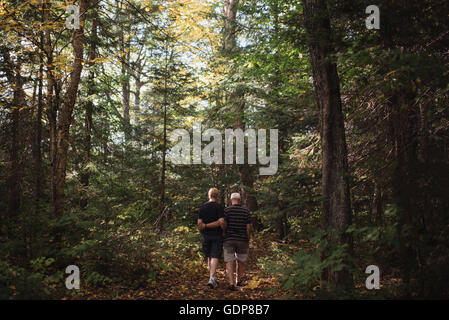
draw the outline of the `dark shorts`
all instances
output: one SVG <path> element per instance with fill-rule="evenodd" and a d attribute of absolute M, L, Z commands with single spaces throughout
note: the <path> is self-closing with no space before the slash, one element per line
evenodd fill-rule
<path fill-rule="evenodd" d="M 221 237 L 207 237 L 203 236 L 202 240 L 203 252 L 205 257 L 216 258 L 220 259 L 222 255 L 223 245 L 223 241 Z"/>

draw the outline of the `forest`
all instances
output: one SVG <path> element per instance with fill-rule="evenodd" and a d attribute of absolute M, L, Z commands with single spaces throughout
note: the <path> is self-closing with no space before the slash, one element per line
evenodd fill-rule
<path fill-rule="evenodd" d="M 445 0 L 133 0 L 0 0 L 0 299 L 128 299 L 449 299 L 449 2 Z M 228 207 L 231 193 L 240 192 L 243 205 L 250 210 L 252 229 L 246 286 L 230 293 L 225 289 L 225 264 L 220 260 L 217 273 L 219 287 L 213 290 L 206 286 L 208 270 L 203 258 L 197 222 L 199 209 L 208 199 L 209 188 L 219 189 L 219 203 Z M 79 286 L 74 289 L 67 286 L 68 271 L 74 265 L 79 272 Z M 377 272 L 378 284 L 370 283 Z"/>

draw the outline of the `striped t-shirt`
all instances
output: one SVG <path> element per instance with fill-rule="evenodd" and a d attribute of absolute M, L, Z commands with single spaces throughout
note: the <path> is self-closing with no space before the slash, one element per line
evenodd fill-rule
<path fill-rule="evenodd" d="M 247 228 L 247 224 L 251 223 L 249 212 L 249 210 L 239 205 L 232 205 L 224 209 L 224 213 L 227 226 L 226 229 L 226 233 L 224 237 L 224 241 L 231 240 L 248 241 L 247 232 L 246 233 Z"/>

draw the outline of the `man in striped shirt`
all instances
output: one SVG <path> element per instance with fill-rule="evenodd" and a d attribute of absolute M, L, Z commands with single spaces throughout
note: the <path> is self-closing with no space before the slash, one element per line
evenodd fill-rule
<path fill-rule="evenodd" d="M 249 251 L 249 241 L 251 228 L 251 224 L 249 210 L 240 205 L 240 193 L 231 193 L 231 206 L 224 209 L 225 221 L 224 228 L 225 232 L 223 248 L 224 248 L 224 260 L 226 263 L 226 270 L 229 283 L 229 289 L 235 291 L 236 289 L 235 285 L 239 286 L 243 285 L 242 279 L 245 269 L 245 264 Z M 234 261 L 236 261 L 237 278 L 234 277 Z"/>

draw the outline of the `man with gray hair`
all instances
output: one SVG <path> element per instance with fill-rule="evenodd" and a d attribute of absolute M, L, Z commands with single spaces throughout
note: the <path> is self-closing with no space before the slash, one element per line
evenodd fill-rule
<path fill-rule="evenodd" d="M 243 284 L 242 280 L 245 269 L 245 263 L 247 259 L 249 251 L 249 244 L 251 225 L 249 210 L 241 206 L 240 203 L 241 198 L 239 193 L 232 193 L 230 200 L 232 205 L 224 209 L 225 220 L 224 227 L 225 232 L 223 248 L 224 250 L 224 260 L 226 264 L 226 269 L 229 285 L 229 289 L 233 291 L 237 290 L 235 285 L 242 286 Z M 236 269 L 237 277 L 234 277 L 234 260 Z"/>

